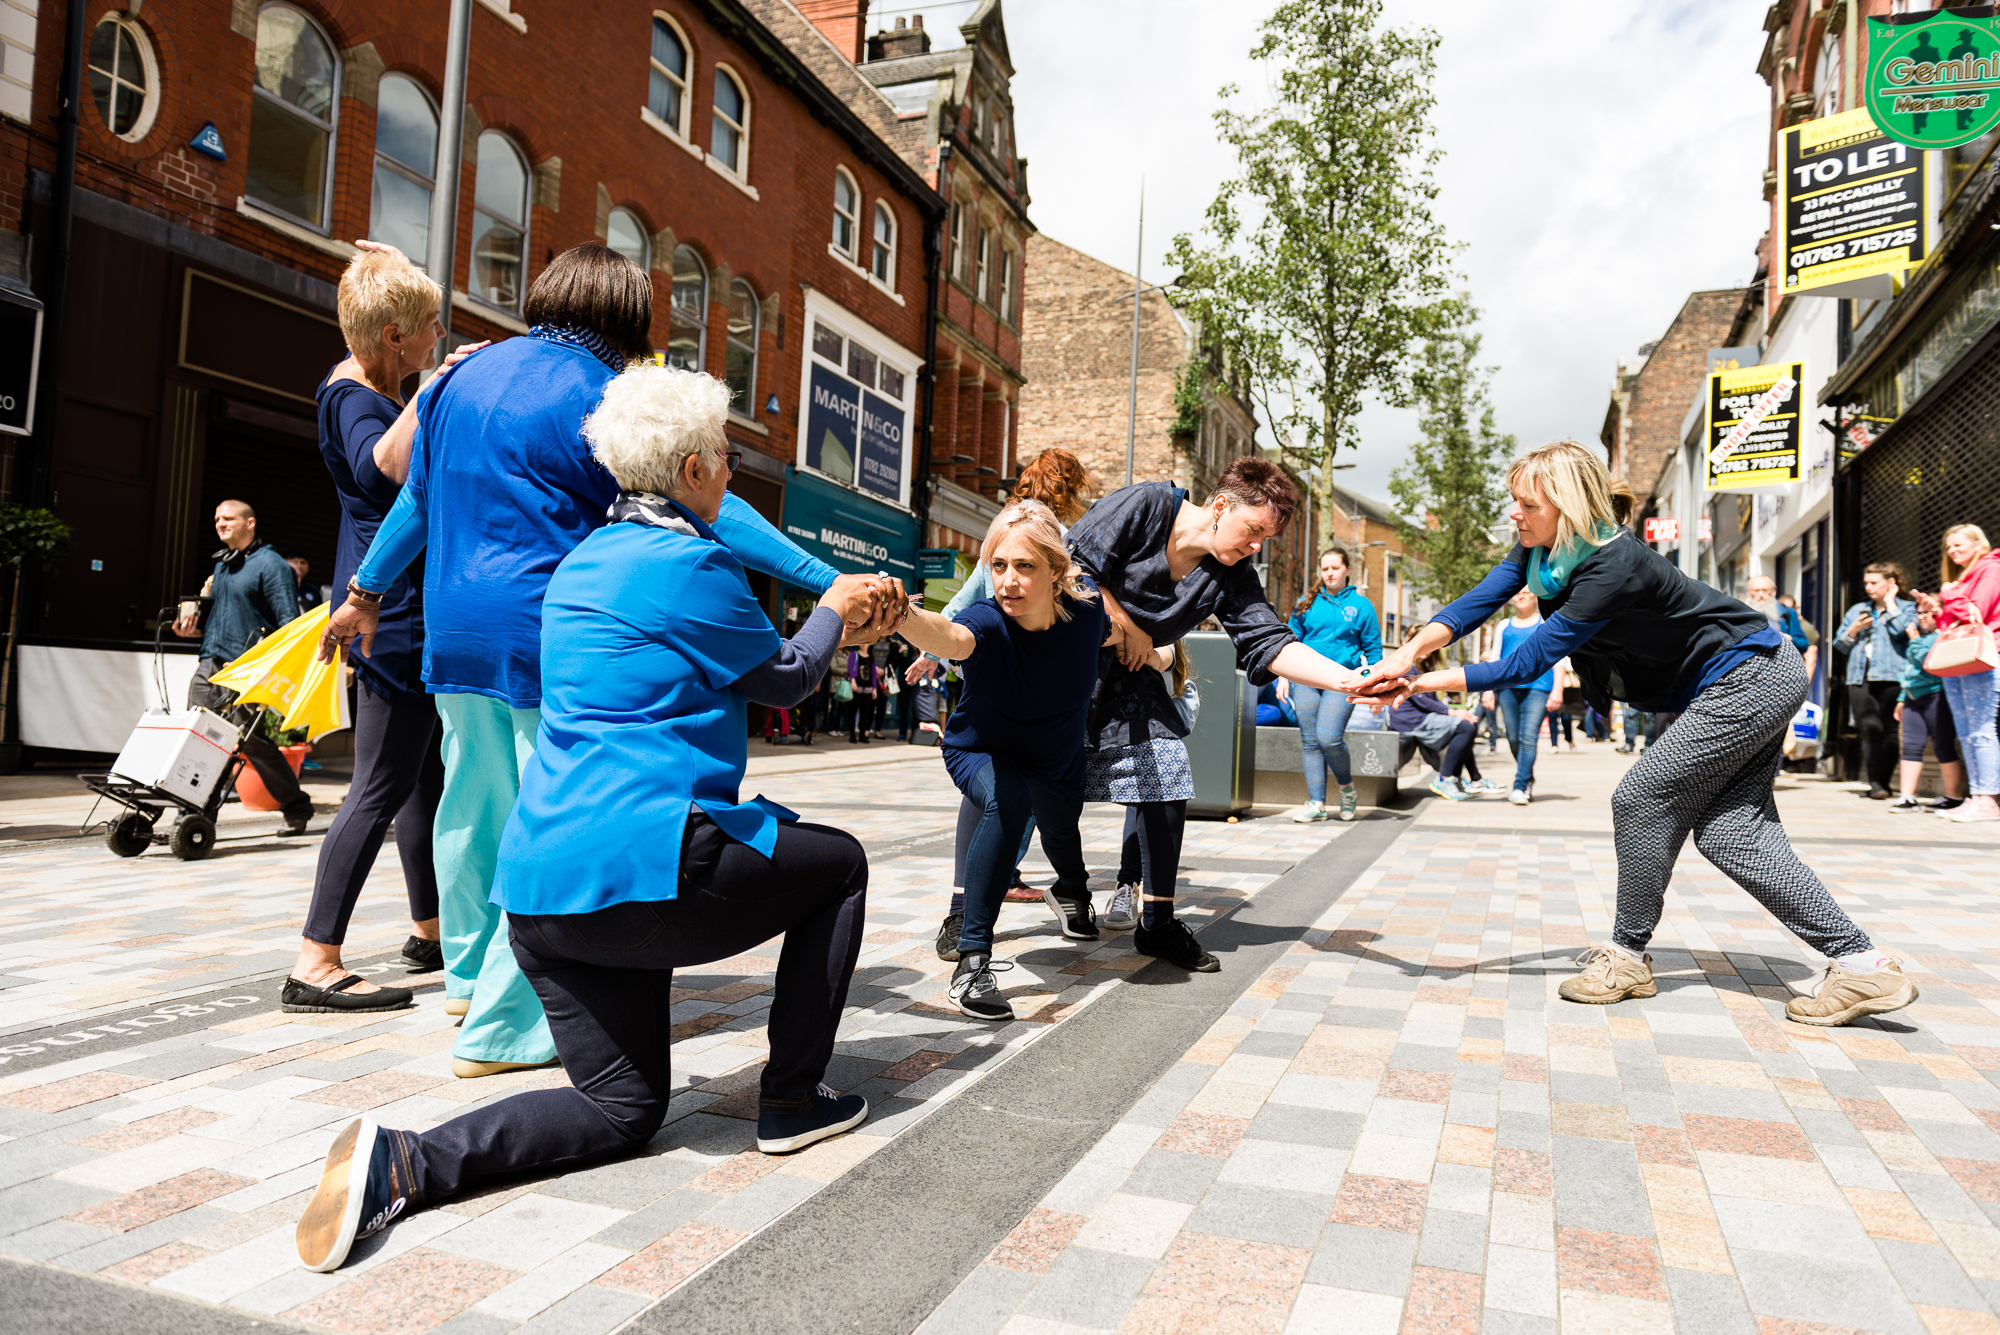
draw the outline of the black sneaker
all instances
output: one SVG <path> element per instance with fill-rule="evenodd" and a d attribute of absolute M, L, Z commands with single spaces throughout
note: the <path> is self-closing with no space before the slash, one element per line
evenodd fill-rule
<path fill-rule="evenodd" d="M 1100 939 L 1091 901 L 1087 893 L 1078 900 L 1059 894 L 1056 886 L 1052 885 L 1042 892 L 1043 900 L 1056 916 L 1063 936 L 1068 939 L 1094 941 Z"/>
<path fill-rule="evenodd" d="M 434 972 L 442 970 L 444 964 L 441 943 L 412 935 L 406 941 L 401 953 L 401 960 L 415 972 Z"/>
<path fill-rule="evenodd" d="M 330 987 L 319 987 L 288 976 L 281 992 L 281 1011 L 288 1013 L 347 1013 L 400 1010 L 414 1007 L 413 994 L 409 989 L 386 987 L 367 993 L 351 993 L 346 990 L 365 980 L 358 975 L 350 974 Z"/>
<path fill-rule="evenodd" d="M 284 836 L 292 837 L 306 835 L 309 824 L 315 813 L 313 805 L 309 801 L 304 804 L 303 809 L 296 809 L 284 814 L 285 825 L 279 833 Z"/>
<path fill-rule="evenodd" d="M 1188 926 L 1176 917 L 1171 917 L 1163 927 L 1149 929 L 1142 920 L 1133 937 L 1134 949 L 1140 954 L 1160 959 L 1195 972 L 1217 972 L 1220 966 L 1216 957 L 1202 949 Z"/>
<path fill-rule="evenodd" d="M 961 912 L 947 914 L 940 928 L 935 944 L 936 953 L 941 960 L 955 963 L 960 957 L 958 943 L 965 915 Z"/>
<path fill-rule="evenodd" d="M 1011 964 L 992 965 L 988 953 L 971 952 L 961 956 L 948 988 L 949 999 L 964 1014 L 972 1018 L 995 1021 L 1012 1021 L 1016 1014 L 993 978 L 994 968 L 1012 968 Z"/>
<path fill-rule="evenodd" d="M 1912 797 L 1905 796 L 1899 797 L 1888 806 L 1887 810 L 1895 813 L 1918 812 L 1926 808 Z"/>
<path fill-rule="evenodd" d="M 1929 801 L 1923 804 L 1934 812 L 1944 812 L 1956 809 L 1964 803 L 1964 799 L 1944 796 Z"/>
<path fill-rule="evenodd" d="M 850 1130 L 864 1121 L 870 1110 L 866 1099 L 857 1094 L 841 1095 L 823 1084 L 818 1086 L 807 1109 L 795 1115 L 760 1111 L 757 1130 L 757 1149 L 768 1154 L 795 1152 L 819 1141 Z"/>
<path fill-rule="evenodd" d="M 347 1258 L 354 1244 L 387 1226 L 408 1207 L 413 1190 L 409 1161 L 394 1142 L 401 1133 L 381 1129 L 365 1115 L 348 1124 L 336 1137 L 326 1159 L 319 1187 L 300 1218 L 294 1239 L 302 1266 L 312 1271 L 329 1272 L 338 1268 Z"/>
<path fill-rule="evenodd" d="M 1892 795 L 1888 788 L 1877 786 L 1871 786 L 1864 796 L 1870 800 L 1888 800 Z"/>

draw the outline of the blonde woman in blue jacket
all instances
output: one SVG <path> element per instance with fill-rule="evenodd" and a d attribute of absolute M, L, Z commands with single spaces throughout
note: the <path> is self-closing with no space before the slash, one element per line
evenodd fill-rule
<path fill-rule="evenodd" d="M 1383 655 L 1377 608 L 1350 583 L 1350 556 L 1344 548 L 1331 547 L 1320 556 L 1320 583 L 1298 603 L 1287 624 L 1301 642 L 1341 666 L 1353 669 L 1375 664 Z M 1292 818 L 1300 823 L 1326 820 L 1326 771 L 1330 766 L 1339 788 L 1339 819 L 1352 822 L 1357 812 L 1357 794 L 1352 782 L 1350 756 L 1344 737 L 1355 702 L 1345 694 L 1293 683 L 1280 677 L 1277 687 L 1280 700 L 1289 700 L 1298 717 L 1308 801 Z"/>

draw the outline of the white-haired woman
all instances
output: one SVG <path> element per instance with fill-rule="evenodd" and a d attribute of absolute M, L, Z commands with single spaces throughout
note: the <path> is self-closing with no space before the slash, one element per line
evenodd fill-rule
<path fill-rule="evenodd" d="M 757 1129 L 764 1153 L 790 1152 L 860 1124 L 867 1102 L 823 1087 L 864 925 L 867 857 L 852 835 L 810 824 L 761 797 L 739 800 L 747 749 L 746 701 L 789 708 L 824 675 L 847 624 L 869 620 L 875 581 L 842 575 L 793 639 L 781 641 L 714 529 L 735 459 L 723 436 L 729 389 L 701 374 L 645 365 L 614 380 L 583 430 L 620 486 L 608 525 L 593 532 L 560 562 L 543 601 L 542 718 L 504 837 L 494 893 L 511 917 L 511 949 L 542 1002 L 571 1087 L 517 1094 L 420 1134 L 384 1129 L 363 1117 L 340 1133 L 297 1231 L 300 1258 L 312 1270 L 336 1269 L 355 1240 L 401 1213 L 505 1176 L 574 1165 L 642 1146 L 660 1126 L 670 1096 L 671 972 L 739 954 L 782 933 Z"/>
<path fill-rule="evenodd" d="M 1918 990 L 1837 904 L 1816 875 L 1796 856 L 1779 820 L 1772 791 L 1785 733 L 1808 688 L 1799 654 L 1755 609 L 1685 575 L 1626 530 L 1633 494 L 1583 445 L 1567 440 L 1532 450 L 1515 463 L 1508 477 L 1519 540 L 1500 565 L 1384 660 L 1372 693 L 1399 700 L 1416 691 L 1490 690 L 1529 682 L 1569 655 L 1587 701 L 1606 711 L 1614 693 L 1644 710 L 1679 714 L 1620 782 L 1612 801 L 1619 876 L 1616 919 L 1610 943 L 1586 953 L 1583 971 L 1559 988 L 1568 1000 L 1603 1005 L 1657 992 L 1646 948 L 1658 923 L 1674 861 L 1691 832 L 1704 855 L 1831 963 L 1816 996 L 1793 998 L 1787 1015 L 1798 1022 L 1827 1026 L 1908 1006 Z M 1535 593 L 1546 619 L 1501 661 L 1411 677 L 1413 664 L 1478 626 L 1524 585 Z"/>
<path fill-rule="evenodd" d="M 953 915 L 961 914 L 949 999 L 965 1014 L 979 1019 L 1008 1020 L 1015 1014 L 992 977 L 993 930 L 1031 814 L 1058 879 L 1045 893 L 1066 938 L 1097 940 L 1078 827 L 1085 782 L 1085 727 L 1097 673 L 1097 655 L 1111 628 L 1094 585 L 1073 567 L 1054 512 L 1038 501 L 1015 501 L 994 518 L 982 546 L 981 561 L 992 577 L 993 593 L 951 617 L 913 610 L 901 632 L 917 649 L 960 663 L 967 687 L 942 739 L 943 758 L 958 789 L 981 814 L 966 850 L 963 896 L 954 896 Z"/>

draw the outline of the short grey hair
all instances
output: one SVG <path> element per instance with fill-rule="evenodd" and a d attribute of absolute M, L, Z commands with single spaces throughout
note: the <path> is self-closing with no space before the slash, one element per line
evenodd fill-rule
<path fill-rule="evenodd" d="M 689 456 L 703 456 L 718 468 L 727 446 L 723 430 L 732 393 L 724 383 L 708 374 L 648 364 L 632 366 L 609 383 L 600 401 L 583 423 L 582 433 L 597 458 L 625 490 L 677 496 L 683 467 Z"/>

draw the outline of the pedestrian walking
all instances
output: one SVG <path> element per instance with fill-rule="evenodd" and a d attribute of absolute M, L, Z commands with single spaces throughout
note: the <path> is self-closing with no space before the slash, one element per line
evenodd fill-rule
<path fill-rule="evenodd" d="M 1926 811 L 1945 812 L 1961 808 L 1966 787 L 1965 765 L 1960 758 L 1953 718 L 1943 690 L 1943 680 L 1925 671 L 1923 664 L 1938 635 L 1935 617 L 1920 611 L 1906 654 L 1902 688 L 1894 713 L 1901 741 L 1900 795 L 1887 809 L 1899 813 Z M 1920 803 L 1915 795 L 1922 773 L 1926 743 L 1934 750 L 1944 791 L 1937 799 Z"/>
<path fill-rule="evenodd" d="M 1896 756 L 1889 734 L 1895 703 L 1900 693 L 1909 638 L 1916 619 L 1917 604 L 1899 595 L 1906 582 L 1899 566 L 1888 561 L 1867 565 L 1862 582 L 1867 598 L 1847 609 L 1835 641 L 1835 650 L 1847 656 L 1846 680 L 1848 705 L 1860 739 L 1862 773 L 1868 784 L 1865 797 L 1884 801 L 1892 795 L 1888 786 Z"/>
<path fill-rule="evenodd" d="M 2000 698 L 1995 669 L 1945 676 L 1943 689 L 1955 724 L 1958 746 L 1966 763 L 1969 797 L 1963 806 L 1946 814 L 1953 821 L 2000 821 L 2000 736 L 1996 736 L 1995 717 Z M 2000 623 L 2000 560 L 1980 527 L 1962 523 L 1945 532 L 1940 563 L 1941 590 L 1937 595 L 1919 594 L 1917 601 L 1941 631 L 1973 622 Z"/>
<path fill-rule="evenodd" d="M 202 590 L 206 606 L 177 618 L 172 628 L 177 637 L 200 639 L 199 659 L 188 689 L 187 704 L 223 715 L 240 728 L 239 748 L 281 811 L 286 835 L 304 835 L 315 811 L 286 758 L 264 731 L 264 708 L 259 705 L 236 705 L 237 692 L 210 684 L 210 678 L 268 634 L 298 617 L 296 573 L 270 544 L 257 537 L 257 513 L 246 502 L 226 498 L 217 505 L 213 524 L 223 546 L 213 554 L 214 567 Z"/>
<path fill-rule="evenodd" d="M 1395 701 L 1388 712 L 1391 729 L 1414 736 L 1421 746 L 1437 754 L 1437 771 L 1429 786 L 1432 793 L 1452 801 L 1466 800 L 1486 791 L 1474 757 L 1477 722 L 1477 713 L 1452 708 L 1433 692 L 1416 692 Z M 1441 656 L 1433 650 L 1418 665 L 1427 672 L 1442 668 Z"/>
<path fill-rule="evenodd" d="M 1355 670 L 1379 661 L 1382 648 L 1377 608 L 1352 584 L 1350 554 L 1342 547 L 1331 547 L 1320 556 L 1318 584 L 1297 603 L 1287 625 L 1300 642 L 1341 666 Z M 1345 736 L 1355 702 L 1343 692 L 1325 692 L 1280 678 L 1275 685 L 1280 700 L 1289 702 L 1298 717 L 1307 803 L 1291 817 L 1300 823 L 1326 820 L 1327 770 L 1332 771 L 1339 793 L 1338 815 L 1343 822 L 1355 819 L 1358 803 Z"/>
<path fill-rule="evenodd" d="M 1576 664 L 1586 698 L 1607 706 L 1614 681 L 1641 707 L 1677 713 L 1671 725 L 1620 780 L 1611 801 L 1619 879 L 1615 925 L 1608 943 L 1585 952 L 1582 971 L 1558 988 L 1566 1000 L 1598 1005 L 1657 993 L 1647 947 L 1660 918 L 1674 862 L 1690 833 L 1706 857 L 1830 963 L 1817 993 L 1788 1002 L 1787 1017 L 1805 1024 L 1832 1025 L 1905 1007 L 1917 999 L 1917 989 L 1842 909 L 1792 848 L 1778 817 L 1772 790 L 1788 728 L 1807 690 L 1797 651 L 1751 608 L 1682 573 L 1627 529 L 1635 499 L 1588 447 L 1566 440 L 1532 450 L 1515 462 L 1508 479 L 1518 540 L 1504 560 L 1469 593 L 1450 604 L 1382 664 L 1371 692 L 1394 700 L 1417 691 L 1500 687 L 1537 677 L 1565 654 Z M 1499 662 L 1409 677 L 1422 656 L 1471 631 L 1524 586 L 1535 594 L 1546 620 Z"/>
<path fill-rule="evenodd" d="M 642 365 L 605 388 L 584 430 L 614 482 L 608 518 L 565 554 L 535 601 L 547 635 L 535 685 L 540 724 L 505 831 L 493 894 L 509 915 L 508 949 L 544 1006 L 569 1085 L 511 1095 L 417 1134 L 358 1118 L 336 1134 L 318 1188 L 298 1222 L 295 1249 L 306 1268 L 329 1272 L 346 1261 L 354 1242 L 401 1216 L 496 1181 L 639 1150 L 662 1125 L 671 1094 L 673 972 L 743 953 L 781 934 L 756 1127 L 759 1150 L 787 1154 L 860 1125 L 868 1102 L 824 1086 L 863 932 L 868 866 L 861 844 L 845 831 L 809 824 L 761 797 L 741 801 L 749 702 L 791 706 L 820 678 L 849 624 L 867 621 L 879 581 L 853 575 L 836 578 L 796 637 L 780 640 L 716 528 L 729 476 L 728 387 L 700 373 Z"/>
<path fill-rule="evenodd" d="M 1085 795 L 1085 727 L 1097 673 L 1097 654 L 1110 629 L 1094 586 L 1070 561 L 1055 513 L 1037 501 L 1015 501 L 994 518 L 982 543 L 981 564 L 991 575 L 995 592 L 947 618 L 915 609 L 901 629 L 902 636 L 927 653 L 960 663 L 967 687 L 943 737 L 942 756 L 954 783 L 980 814 L 966 851 L 964 890 L 947 913 L 940 940 L 956 927 L 956 966 L 946 994 L 961 1013 L 980 1020 L 1011 1021 L 1015 1013 L 994 978 L 993 945 L 994 926 L 1032 813 L 1057 879 L 1043 893 L 1064 938 L 1098 940 L 1078 824 Z"/>
<path fill-rule="evenodd" d="M 1633 754 L 1641 745 L 1650 746 L 1657 736 L 1657 714 L 1640 709 L 1629 702 L 1622 702 L 1622 716 L 1623 741 L 1614 749 L 1623 754 Z"/>
<path fill-rule="evenodd" d="M 1511 804 L 1527 805 L 1532 799 L 1538 745 L 1548 701 L 1557 691 L 1554 666 L 1525 683 L 1482 692 L 1484 702 L 1499 712 L 1515 763 L 1515 773 L 1507 799 Z M 1534 592 L 1524 587 L 1511 598 L 1512 617 L 1503 622 L 1487 661 L 1502 661 L 1527 642 L 1543 621 Z"/>
<path fill-rule="evenodd" d="M 1572 710 L 1580 703 L 1577 678 L 1567 658 L 1558 661 L 1552 670 L 1554 685 L 1546 709 L 1551 752 L 1558 752 L 1566 748 L 1570 752 L 1576 752 Z"/>
<path fill-rule="evenodd" d="M 419 399 L 408 477 L 327 627 L 328 645 L 360 637 L 366 655 L 386 590 L 423 553 L 424 681 L 440 713 L 446 774 L 434 835 L 448 999 L 470 1002 L 453 1051 L 453 1071 L 466 1078 L 548 1063 L 556 1053 L 539 1000 L 508 948 L 504 913 L 490 898 L 500 839 L 517 794 L 521 764 L 533 753 L 541 699 L 543 598 L 556 565 L 604 522 L 619 486 L 590 452 L 582 423 L 628 360 L 649 353 L 654 285 L 641 266 L 602 245 L 587 242 L 557 256 L 536 280 L 525 305 L 531 333 L 493 345 L 457 364 Z M 799 588 L 825 590 L 836 572 L 792 545 L 739 497 L 725 496 L 714 530 L 743 564 Z"/>

